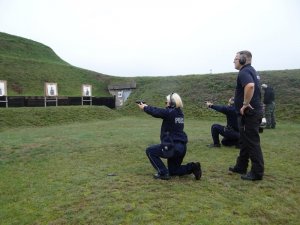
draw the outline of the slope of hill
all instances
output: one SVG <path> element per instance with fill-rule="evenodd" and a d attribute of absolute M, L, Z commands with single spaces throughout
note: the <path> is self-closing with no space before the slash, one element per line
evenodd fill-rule
<path fill-rule="evenodd" d="M 110 76 L 75 67 L 62 60 L 48 47 L 34 41 L 0 32 L 0 80 L 8 80 L 8 95 L 11 96 L 42 96 L 44 92 L 44 82 L 54 82 L 58 83 L 58 92 L 60 96 L 80 96 L 81 85 L 86 83 L 93 85 L 93 95 L 98 96 L 110 96 L 107 90 L 107 85 L 115 83 L 136 81 L 138 87 L 131 94 L 120 112 L 126 115 L 141 115 L 135 103 L 135 99 L 145 99 L 149 104 L 164 107 L 164 99 L 166 95 L 172 92 L 177 92 L 182 96 L 184 103 L 184 109 L 187 116 L 197 118 L 203 118 L 207 116 L 223 116 L 204 107 L 204 100 L 211 100 L 218 104 L 226 104 L 229 97 L 234 94 L 237 73 L 231 73 L 212 75 L 193 75 L 161 77 L 142 77 L 126 78 Z M 266 83 L 274 87 L 276 94 L 276 108 L 277 118 L 284 119 L 300 120 L 300 69 L 297 70 L 267 71 L 259 71 L 261 76 L 261 83 Z"/>
<path fill-rule="evenodd" d="M 69 65 L 68 63 L 59 58 L 51 48 L 40 43 L 34 41 L 19 37 L 11 35 L 4 33 L 0 33 L 0 52 L 1 56 L 4 56 L 10 58 L 26 59 L 29 61 L 33 61 L 53 63 L 64 65 Z"/>
<path fill-rule="evenodd" d="M 123 80 L 120 78 L 114 77 L 75 67 L 69 64 L 58 57 L 52 49 L 40 43 L 20 37 L 15 36 L 4 33 L 0 33 L 0 80 L 7 80 L 8 88 L 8 95 L 13 96 L 43 96 L 44 92 L 44 82 L 53 82 L 58 83 L 58 92 L 60 96 L 81 96 L 81 85 L 87 83 L 93 85 L 93 96 L 110 96 L 106 86 L 115 80 Z"/>
<path fill-rule="evenodd" d="M 187 116 L 197 118 L 202 118 L 206 116 L 223 116 L 211 110 L 206 109 L 204 102 L 211 99 L 216 104 L 227 104 L 228 99 L 234 95 L 237 73 L 226 73 L 228 74 L 208 75 L 195 75 L 164 77 L 139 77 L 135 79 L 138 87 L 131 95 L 122 111 L 127 114 L 134 114 L 138 115 L 138 111 L 134 101 L 137 99 L 142 99 L 153 105 L 164 107 L 165 96 L 172 92 L 177 92 L 182 96 L 184 103 L 184 110 Z M 277 117 L 283 119 L 300 119 L 300 100 L 298 96 L 300 96 L 300 70 L 286 70 L 282 71 L 260 71 L 261 83 L 266 83 L 274 87 L 276 96 L 276 109 Z"/>

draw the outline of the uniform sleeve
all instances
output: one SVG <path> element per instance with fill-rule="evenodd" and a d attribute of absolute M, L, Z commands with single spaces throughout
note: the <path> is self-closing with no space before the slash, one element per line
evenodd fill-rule
<path fill-rule="evenodd" d="M 150 107 L 149 105 L 144 107 L 144 111 L 148 114 L 156 118 L 162 118 L 162 119 L 166 118 L 169 114 L 170 113 L 168 109 L 159 108 L 151 106 Z"/>
<path fill-rule="evenodd" d="M 212 105 L 211 108 L 215 110 L 224 114 L 227 114 L 229 111 L 228 107 L 219 105 Z"/>

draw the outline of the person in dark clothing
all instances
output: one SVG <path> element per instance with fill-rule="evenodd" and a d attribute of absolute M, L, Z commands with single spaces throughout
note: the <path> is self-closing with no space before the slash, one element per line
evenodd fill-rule
<path fill-rule="evenodd" d="M 266 129 L 275 129 L 276 125 L 275 116 L 275 94 L 273 88 L 267 85 L 268 84 L 264 84 L 263 83 L 262 88 L 264 91 L 264 99 L 263 99 L 266 122 Z"/>
<path fill-rule="evenodd" d="M 213 124 L 211 127 L 211 134 L 213 139 L 213 143 L 207 146 L 210 147 L 221 147 L 220 141 L 219 139 L 219 135 L 223 136 L 223 138 L 221 142 L 224 146 L 238 146 L 239 144 L 239 136 L 240 138 L 237 119 L 237 114 L 234 105 L 234 97 L 233 97 L 229 99 L 227 107 L 226 105 L 215 105 L 211 102 L 207 101 L 206 103 L 207 107 L 213 109 L 226 115 L 227 121 L 227 125 L 225 126 L 218 124 Z"/>
<path fill-rule="evenodd" d="M 255 69 L 251 66 L 252 56 L 251 52 L 247 51 L 241 51 L 236 54 L 234 61 L 235 69 L 239 70 L 235 94 L 235 107 L 238 114 L 238 123 L 240 135 L 240 152 L 234 167 L 229 167 L 229 172 L 242 174 L 241 178 L 244 180 L 262 180 L 264 173 L 264 160 L 260 144 L 259 127 L 261 123 L 262 117 L 261 95 L 258 75 Z M 247 173 L 249 158 L 251 161 L 251 170 Z"/>
<path fill-rule="evenodd" d="M 181 165 L 184 158 L 186 154 L 187 149 L 186 145 L 188 141 L 187 135 L 184 131 L 184 115 L 182 111 L 183 105 L 182 101 L 180 97 L 177 93 L 172 93 L 166 97 L 166 108 L 159 108 L 142 103 L 142 102 L 138 104 L 139 108 L 148 114 L 156 118 L 161 118 L 162 122 L 160 136 L 161 144 L 157 144 L 149 146 L 146 150 L 146 154 L 153 167 L 157 170 L 157 174 L 153 175 L 155 179 L 169 180 L 171 176 L 178 175 L 180 176 L 193 173 L 196 179 L 198 180 L 201 178 L 202 174 L 200 162 L 192 162 L 185 165 Z M 167 168 L 164 164 L 161 158 L 167 159 Z M 168 149 L 165 144 L 167 139 L 170 144 Z"/>

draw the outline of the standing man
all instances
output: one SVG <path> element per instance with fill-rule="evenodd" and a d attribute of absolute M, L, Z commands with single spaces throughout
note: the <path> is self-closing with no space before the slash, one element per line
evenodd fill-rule
<path fill-rule="evenodd" d="M 235 69 L 239 70 L 236 87 L 235 96 L 235 107 L 238 114 L 238 123 L 240 135 L 240 152 L 237 158 L 235 166 L 229 168 L 229 172 L 242 174 L 241 179 L 254 181 L 257 180 L 262 180 L 264 173 L 264 161 L 262 151 L 260 145 L 259 127 L 262 119 L 261 94 L 259 81 L 257 77 L 258 75 L 255 69 L 251 66 L 252 58 L 251 52 L 247 51 L 241 51 L 236 54 L 234 61 Z M 247 173 L 249 158 L 252 164 L 250 172 Z"/>
<path fill-rule="evenodd" d="M 273 88 L 266 84 L 262 84 L 262 88 L 264 91 L 264 97 L 263 102 L 265 106 L 266 128 L 267 129 L 275 129 L 276 125 L 275 116 L 275 96 Z"/>

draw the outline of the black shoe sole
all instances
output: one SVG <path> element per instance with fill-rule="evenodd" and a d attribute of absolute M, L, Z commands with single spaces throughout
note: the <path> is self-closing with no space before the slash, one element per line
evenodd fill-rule
<path fill-rule="evenodd" d="M 166 180 L 170 180 L 172 178 L 169 176 L 161 176 L 153 175 L 153 178 L 156 179 Z"/>
<path fill-rule="evenodd" d="M 255 177 L 244 175 L 242 175 L 241 178 L 242 180 L 251 181 L 258 181 L 263 179 L 259 177 Z"/>
<path fill-rule="evenodd" d="M 247 171 L 240 171 L 235 169 L 231 167 L 229 167 L 228 174 L 234 174 L 235 173 L 243 175 L 247 173 Z"/>

